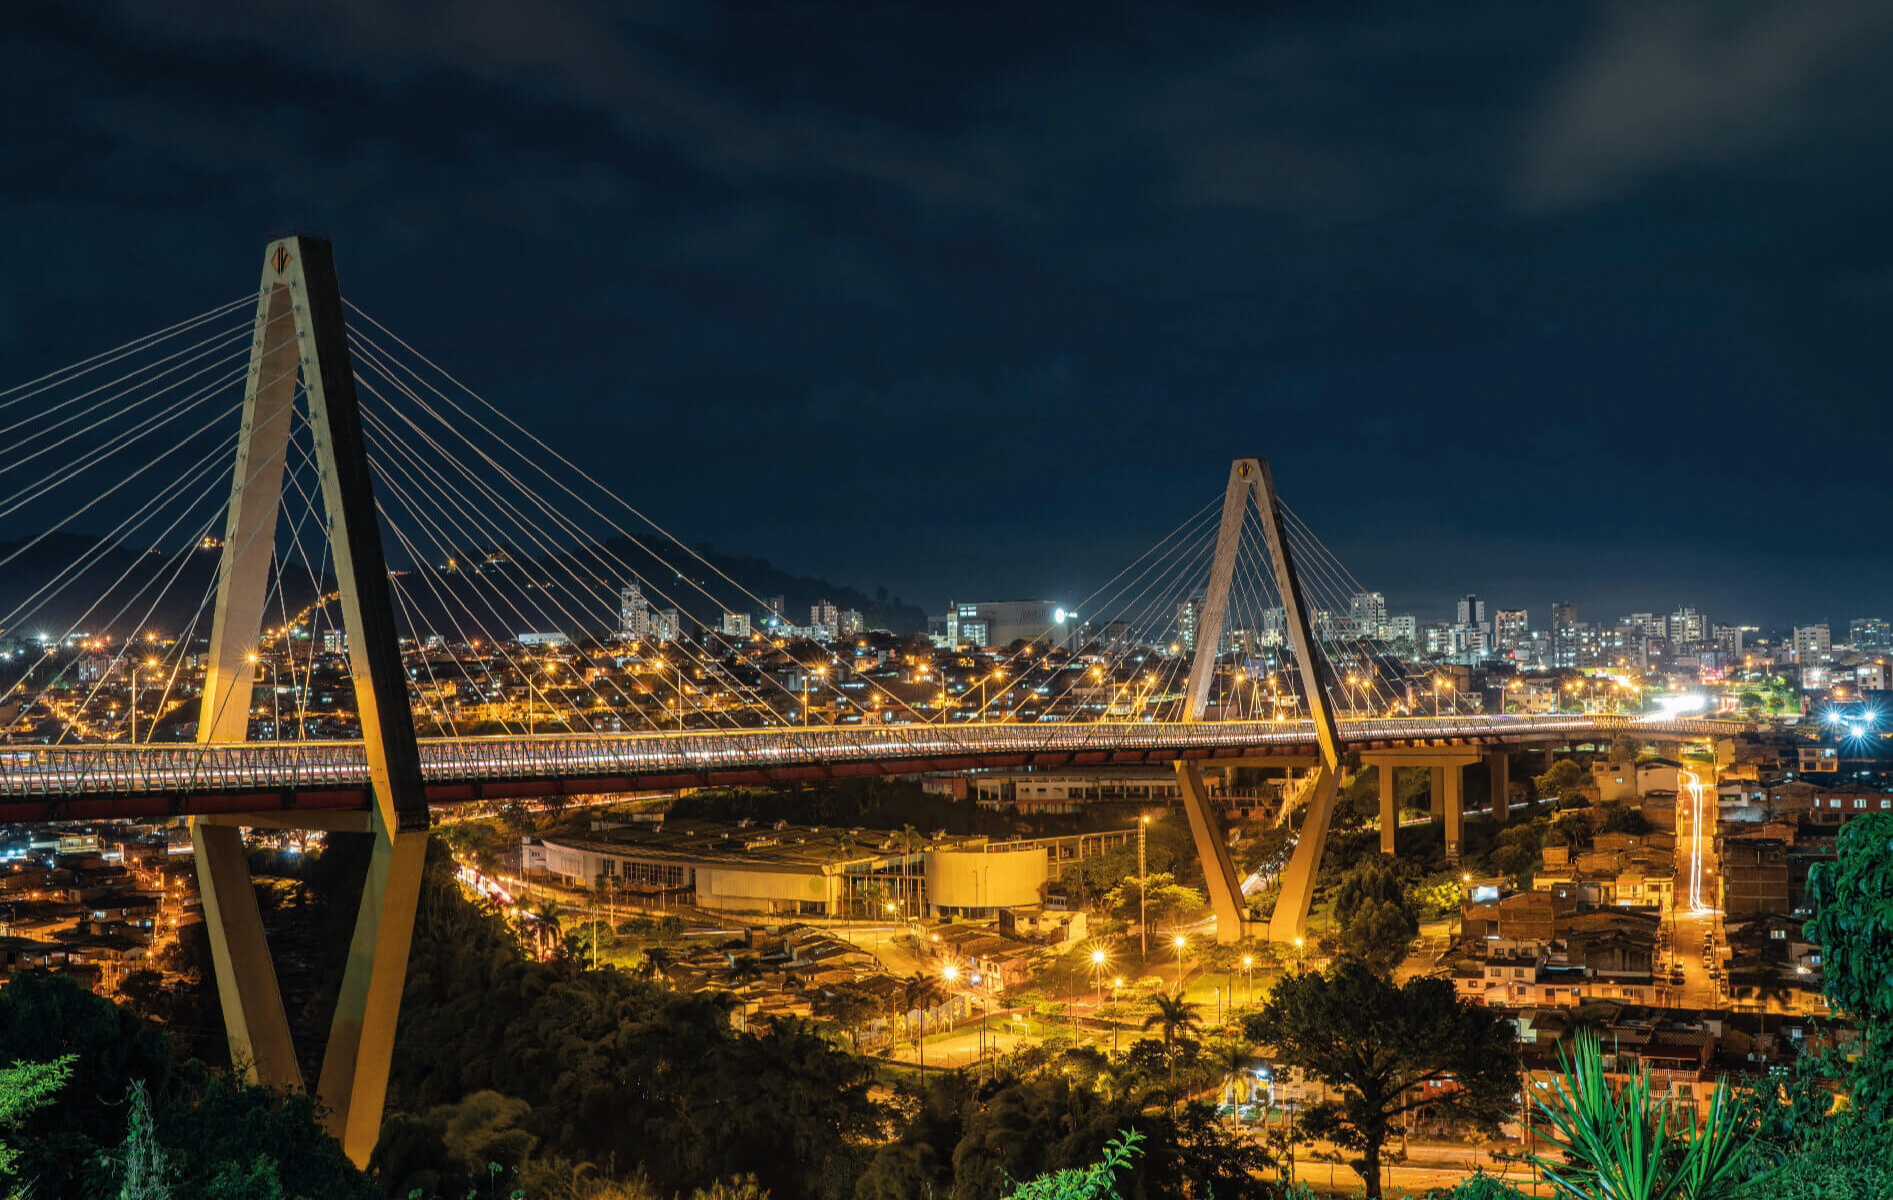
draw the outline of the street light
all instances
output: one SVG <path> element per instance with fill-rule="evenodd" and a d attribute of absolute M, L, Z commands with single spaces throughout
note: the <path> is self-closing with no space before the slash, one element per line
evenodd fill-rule
<path fill-rule="evenodd" d="M 529 721 L 529 736 L 536 733 L 536 705 L 534 701 L 535 693 L 541 697 L 545 694 L 543 689 L 537 687 L 535 675 L 529 669 L 526 673 L 529 691 L 528 715 Z M 548 681 L 556 673 L 557 659 L 548 659 L 543 665 Z"/>
<path fill-rule="evenodd" d="M 1105 949 L 1101 947 L 1094 947 L 1090 953 L 1090 959 L 1097 988 L 1099 1004 L 1103 1004 L 1103 995 L 1102 972 L 1108 961 L 1108 955 Z"/>
<path fill-rule="evenodd" d="M 1182 934 L 1176 934 L 1173 939 L 1173 945 L 1177 953 L 1179 996 L 1183 994 L 1184 984 L 1185 954 L 1188 944 L 1188 938 Z"/>
<path fill-rule="evenodd" d="M 824 678 L 826 674 L 826 667 L 818 666 L 804 671 L 803 682 L 804 682 L 803 711 L 805 728 L 812 724 L 812 715 L 809 698 L 811 677 L 818 678 Z"/>
<path fill-rule="evenodd" d="M 272 659 L 266 659 L 257 652 L 251 652 L 245 656 L 248 663 L 254 666 L 260 662 L 266 664 L 269 670 L 272 705 L 272 740 L 280 740 L 281 735 L 280 722 L 280 706 L 277 692 L 275 664 Z"/>
<path fill-rule="evenodd" d="M 136 721 L 137 717 L 138 689 L 137 677 L 140 666 L 150 668 L 158 666 L 158 660 L 154 657 L 147 657 L 142 663 L 134 661 L 131 673 L 130 712 L 130 723 L 129 740 L 135 743 L 137 739 Z M 152 725 L 154 726 L 159 714 L 154 713 Z"/>
<path fill-rule="evenodd" d="M 1245 1002 L 1253 1002 L 1253 970 L 1255 963 L 1254 956 L 1250 954 L 1244 954 L 1241 959 L 1241 965 L 1245 973 Z"/>
<path fill-rule="evenodd" d="M 1139 905 L 1140 923 L 1140 957 L 1147 962 L 1148 956 L 1148 925 L 1146 907 L 1147 884 L 1146 875 L 1146 852 L 1147 830 L 1150 818 L 1147 814 L 1140 814 L 1139 818 L 1137 852 L 1138 856 Z"/>

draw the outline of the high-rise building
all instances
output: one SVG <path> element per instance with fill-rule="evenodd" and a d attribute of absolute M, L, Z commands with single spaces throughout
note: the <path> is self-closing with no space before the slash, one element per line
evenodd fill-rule
<path fill-rule="evenodd" d="M 1199 600 L 1193 597 L 1184 600 L 1178 606 L 1176 620 L 1178 640 L 1185 650 L 1191 652 L 1195 651 L 1200 613 Z"/>
<path fill-rule="evenodd" d="M 1829 658 L 1831 651 L 1831 632 L 1829 626 L 1824 623 L 1805 626 L 1796 626 L 1793 631 L 1793 649 L 1796 660 L 1803 663 L 1816 662 Z"/>
<path fill-rule="evenodd" d="M 840 637 L 846 639 L 856 638 L 866 632 L 866 623 L 864 615 L 859 610 L 845 609 L 840 612 L 838 631 Z"/>
<path fill-rule="evenodd" d="M 947 616 L 948 645 L 965 645 L 984 648 L 1006 648 L 1019 641 L 1042 643 L 1048 641 L 1062 643 L 1079 628 L 1079 615 L 1054 602 L 1046 601 L 1008 601 L 950 604 Z"/>
<path fill-rule="evenodd" d="M 664 645 L 679 639 L 682 633 L 681 616 L 676 607 L 657 610 L 650 610 L 648 624 L 650 640 L 659 645 Z"/>
<path fill-rule="evenodd" d="M 1527 610 L 1498 610 L 1494 619 L 1494 644 L 1500 653 L 1515 654 L 1525 646 L 1530 633 Z"/>
<path fill-rule="evenodd" d="M 1631 626 L 1643 637 L 1661 639 L 1669 638 L 1669 624 L 1666 618 L 1660 615 L 1647 612 L 1637 612 L 1625 617 L 1620 624 Z"/>
<path fill-rule="evenodd" d="M 1555 668 L 1571 668 L 1577 665 L 1578 618 L 1576 605 L 1570 602 L 1554 602 L 1551 607 L 1550 631 L 1551 639 L 1551 666 Z"/>
<path fill-rule="evenodd" d="M 651 639 L 650 617 L 651 611 L 649 603 L 638 584 L 625 584 L 620 593 L 620 636 L 627 641 L 642 641 Z"/>
<path fill-rule="evenodd" d="M 1416 639 L 1418 627 L 1417 618 L 1411 614 L 1387 616 L 1381 625 L 1377 635 L 1383 641 L 1405 641 L 1411 644 Z"/>
<path fill-rule="evenodd" d="M 809 622 L 812 636 L 819 641 L 833 641 L 838 636 L 841 616 L 839 608 L 829 600 L 824 597 L 811 606 Z"/>
<path fill-rule="evenodd" d="M 1356 592 L 1349 599 L 1349 615 L 1362 636 L 1370 638 L 1378 637 L 1380 628 L 1387 620 L 1387 607 L 1384 595 L 1378 592 Z"/>
<path fill-rule="evenodd" d="M 1716 650 L 1733 662 L 1742 658 L 1745 652 L 1747 635 L 1753 631 L 1749 627 L 1717 625 L 1713 627 L 1713 639 Z"/>
<path fill-rule="evenodd" d="M 1285 642 L 1287 635 L 1287 621 L 1285 608 L 1280 606 L 1271 606 L 1264 611 L 1262 625 L 1262 644 L 1267 645 L 1279 645 Z"/>
<path fill-rule="evenodd" d="M 1702 611 L 1686 605 L 1675 610 L 1668 619 L 1668 636 L 1676 646 L 1699 647 L 1710 642 L 1710 623 Z"/>
<path fill-rule="evenodd" d="M 720 632 L 726 637 L 747 639 L 752 633 L 750 613 L 744 612 L 726 612 L 721 615 Z"/>
<path fill-rule="evenodd" d="M 1884 618 L 1856 618 L 1849 621 L 1849 641 L 1856 650 L 1876 650 L 1893 648 L 1893 626 Z"/>
<path fill-rule="evenodd" d="M 1486 605 L 1482 598 L 1474 594 L 1468 594 L 1459 598 L 1456 608 L 1456 623 L 1462 626 L 1483 625 L 1486 619 L 1485 611 Z"/>

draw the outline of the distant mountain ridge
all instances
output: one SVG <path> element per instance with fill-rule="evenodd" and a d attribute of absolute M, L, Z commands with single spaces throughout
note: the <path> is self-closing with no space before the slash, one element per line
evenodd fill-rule
<path fill-rule="evenodd" d="M 762 602 L 780 594 L 788 621 L 806 625 L 811 605 L 825 599 L 844 609 L 860 609 L 870 626 L 907 634 L 925 630 L 926 612 L 877 587 L 873 594 L 818 577 L 794 574 L 758 557 L 725 554 L 706 546 L 694 548 L 701 561 L 669 545 L 664 559 L 619 537 L 597 552 L 571 552 L 472 571 L 467 600 L 489 632 L 524 632 L 550 624 L 565 632 L 599 631 L 615 626 L 615 590 L 626 583 L 639 582 L 653 607 L 675 607 L 714 628 L 723 610 L 761 615 Z M 179 561 L 180 546 L 158 551 L 102 546 L 99 536 L 56 532 L 33 545 L 31 535 L 0 544 L 0 638 L 62 635 L 69 629 L 120 636 L 148 629 L 176 637 L 197 617 L 199 637 L 208 634 L 212 613 L 203 599 L 213 580 L 220 554 L 216 548 L 193 549 Z M 439 602 L 424 570 L 403 580 L 402 594 L 420 624 L 452 636 L 457 606 Z M 283 593 L 264 623 L 283 611 L 295 613 L 313 598 L 306 567 L 289 551 Z M 36 594 L 71 564 L 96 551 L 96 559 L 51 597 Z M 464 562 L 477 564 L 487 551 L 469 549 Z M 391 568 L 399 571 L 414 566 L 391 554 Z M 542 585 L 565 579 L 569 592 Z M 176 572 L 163 599 L 152 603 Z"/>

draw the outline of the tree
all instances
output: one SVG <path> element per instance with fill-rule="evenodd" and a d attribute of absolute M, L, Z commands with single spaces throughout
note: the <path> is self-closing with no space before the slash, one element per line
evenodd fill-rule
<path fill-rule="evenodd" d="M 1531 823 L 1508 828 L 1501 833 L 1491 856 L 1492 866 L 1512 880 L 1514 886 L 1522 890 L 1529 888 L 1534 874 L 1542 864 L 1542 852 L 1544 833 L 1542 825 Z"/>
<path fill-rule="evenodd" d="M 1550 837 L 1557 839 L 1553 844 L 1567 845 L 1575 851 L 1589 846 L 1594 838 L 1589 812 L 1581 810 L 1561 812 L 1552 819 Z"/>
<path fill-rule="evenodd" d="M 1574 759 L 1559 759 L 1543 774 L 1536 777 L 1534 782 L 1540 797 L 1550 797 L 1559 801 L 1566 801 L 1584 793 L 1590 782 L 1589 772 Z"/>
<path fill-rule="evenodd" d="M 926 1011 L 937 1005 L 944 997 L 944 991 L 939 982 L 924 972 L 917 971 L 902 982 L 901 992 L 903 1011 L 916 1013 L 917 1019 L 914 1036 L 919 1074 L 923 1088 L 925 1081 L 924 1044 Z"/>
<path fill-rule="evenodd" d="M 52 1054 L 69 1059 L 70 1080 L 53 1101 L 17 1119 L 18 1175 L 33 1182 L 35 1196 L 116 1196 L 122 1181 L 115 1154 L 125 1139 L 132 1083 L 144 1083 L 154 1131 L 170 1164 L 173 1195 L 211 1197 L 213 1183 L 262 1157 L 279 1166 L 283 1197 L 361 1200 L 379 1193 L 320 1125 L 312 1098 L 244 1085 L 178 1053 L 168 1036 L 133 1013 L 85 990 L 68 977 L 27 971 L 0 988 L 0 1063 Z M 515 956 L 517 941 L 505 934 Z"/>
<path fill-rule="evenodd" d="M 1339 927 L 1337 941 L 1341 951 L 1366 963 L 1379 973 L 1387 976 L 1403 961 L 1420 928 L 1416 911 L 1409 899 L 1399 865 L 1384 856 L 1376 855 L 1364 859 L 1343 876 L 1336 893 L 1334 915 Z"/>
<path fill-rule="evenodd" d="M 1287 978 L 1278 984 L 1262 1012 L 1245 1020 L 1245 1032 L 1254 1041 L 1273 1048 L 1283 1061 L 1312 1073 L 1341 1093 L 1339 1101 L 1323 1101 L 1308 1110 L 1302 1126 L 1308 1133 L 1361 1152 L 1351 1165 L 1362 1176 L 1369 1197 L 1380 1197 L 1381 1152 L 1394 1119 L 1424 1109 L 1493 1129 L 1509 1113 L 1518 1083 L 1518 1053 L 1510 1024 L 1496 1012 L 1459 1002 L 1449 981 L 1419 977 L 1397 986 L 1359 961 L 1343 959 L 1327 975 L 1311 974 Z"/>
<path fill-rule="evenodd" d="M 51 1104 L 70 1078 L 73 1056 L 67 1055 L 49 1062 L 15 1062 L 13 1066 L 0 1070 L 0 1134 L 11 1132 L 28 1117 Z M 0 1140 L 0 1183 L 11 1177 L 21 1153 Z"/>
<path fill-rule="evenodd" d="M 811 1003 L 811 1008 L 815 1015 L 830 1021 L 848 1033 L 851 1047 L 856 1054 L 860 1053 L 859 1027 L 879 1009 L 874 998 L 856 986 L 842 985 L 816 994 Z"/>
<path fill-rule="evenodd" d="M 1145 1019 L 1143 1028 L 1147 1030 L 1155 1028 L 1161 1029 L 1170 1082 L 1170 1090 L 1174 1104 L 1176 1087 L 1175 1082 L 1179 1043 L 1201 1027 L 1201 1019 L 1193 1005 L 1189 1004 L 1180 990 L 1175 997 L 1159 994 L 1152 998 L 1153 1011 Z"/>
<path fill-rule="evenodd" d="M 671 952 L 662 947 L 653 946 L 646 949 L 638 969 L 645 978 L 659 982 L 666 981 L 674 960 Z"/>
<path fill-rule="evenodd" d="M 1852 1055 L 1847 1074 L 1853 1105 L 1862 1118 L 1877 1125 L 1893 1119 L 1893 989 L 1887 984 L 1893 973 L 1893 863 L 1893 815 L 1869 814 L 1849 821 L 1838 835 L 1836 861 L 1814 865 L 1808 886 L 1816 917 L 1806 925 L 1808 934 L 1823 945 L 1823 991 L 1832 1006 L 1856 1023 L 1860 1032 L 1857 1052 Z"/>
<path fill-rule="evenodd" d="M 1651 829 L 1650 823 L 1640 810 L 1625 803 L 1611 803 L 1602 806 L 1603 817 L 1600 826 L 1601 832 L 1640 835 L 1649 833 Z"/>

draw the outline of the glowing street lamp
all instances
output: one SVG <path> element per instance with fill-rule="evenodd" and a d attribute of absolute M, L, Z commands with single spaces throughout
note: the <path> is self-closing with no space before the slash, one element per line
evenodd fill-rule
<path fill-rule="evenodd" d="M 269 668 L 272 704 L 273 740 L 281 739 L 279 698 L 277 692 L 276 670 L 273 660 L 265 658 L 256 651 L 246 654 L 246 662 L 253 666 L 259 663 L 265 663 Z"/>
<path fill-rule="evenodd" d="M 1177 954 L 1178 978 L 1178 984 L 1179 996 L 1184 990 L 1185 953 L 1188 945 L 1187 936 L 1179 933 L 1173 937 L 1173 945 Z"/>
<path fill-rule="evenodd" d="M 137 742 L 138 671 L 141 665 L 148 669 L 158 667 L 158 658 L 148 657 L 141 662 L 134 661 L 131 673 L 129 722 L 130 720 L 129 741 Z M 153 726 L 160 714 L 154 713 L 152 722 Z M 154 635 L 146 635 L 154 640 Z"/>
<path fill-rule="evenodd" d="M 1092 949 L 1089 956 L 1098 993 L 1099 1005 L 1103 1004 L 1103 978 L 1102 973 L 1108 963 L 1109 957 L 1104 947 L 1098 946 Z"/>

